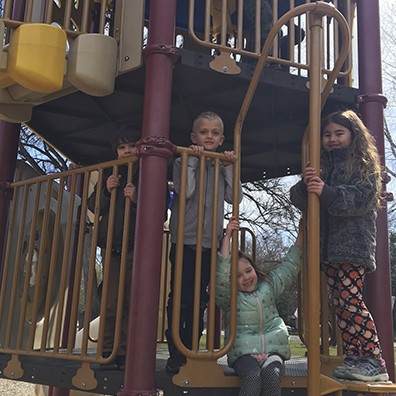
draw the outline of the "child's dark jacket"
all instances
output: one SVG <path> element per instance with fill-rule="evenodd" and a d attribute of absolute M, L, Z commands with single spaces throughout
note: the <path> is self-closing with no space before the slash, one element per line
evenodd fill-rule
<path fill-rule="evenodd" d="M 372 174 L 366 181 L 361 179 L 359 169 L 354 169 L 351 176 L 347 177 L 346 170 L 347 159 L 350 152 L 350 147 L 322 153 L 322 169 L 321 178 L 326 183 L 320 198 L 320 238 L 321 262 L 328 261 L 334 263 L 347 263 L 366 267 L 369 272 L 375 270 L 376 222 L 376 175 Z M 291 188 L 290 194 L 291 202 L 298 208 L 303 211 L 307 210 L 308 196 L 305 184 L 302 180 Z"/>
<path fill-rule="evenodd" d="M 112 249 L 120 250 L 122 246 L 124 222 L 125 206 L 126 199 L 124 196 L 124 189 L 127 183 L 127 166 L 120 166 L 117 173 L 122 176 L 119 180 L 120 184 L 117 189 L 116 194 L 115 212 Z M 112 173 L 112 169 L 106 169 L 103 173 L 102 187 L 100 193 L 99 215 L 101 216 L 99 224 L 98 239 L 98 246 L 105 249 L 106 245 L 108 229 L 111 194 L 107 191 L 106 184 L 107 179 Z M 130 220 L 128 234 L 128 244 L 129 250 L 133 249 L 135 234 L 136 210 L 136 204 L 131 202 Z M 94 191 L 90 196 L 88 200 L 88 207 L 94 214 L 95 208 L 96 197 L 97 191 L 97 186 L 96 184 Z M 134 173 L 132 182 L 137 188 L 138 178 L 138 169 L 134 167 Z"/>

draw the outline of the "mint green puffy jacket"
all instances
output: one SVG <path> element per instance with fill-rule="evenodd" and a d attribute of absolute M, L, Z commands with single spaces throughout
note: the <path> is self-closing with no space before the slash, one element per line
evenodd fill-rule
<path fill-rule="evenodd" d="M 289 335 L 285 323 L 279 315 L 276 305 L 276 299 L 286 288 L 290 286 L 297 275 L 302 265 L 301 250 L 293 246 L 279 265 L 274 268 L 264 280 L 259 280 L 255 291 L 250 293 L 237 291 L 237 308 L 236 327 L 237 335 L 234 345 L 228 353 L 228 365 L 232 366 L 233 362 L 242 355 L 264 353 L 268 354 L 273 353 L 279 354 L 286 360 L 290 358 Z M 222 308 L 226 315 L 226 325 L 225 336 L 227 341 L 229 336 L 230 292 L 230 258 L 224 258 L 219 252 L 218 256 L 216 276 L 216 303 Z"/>

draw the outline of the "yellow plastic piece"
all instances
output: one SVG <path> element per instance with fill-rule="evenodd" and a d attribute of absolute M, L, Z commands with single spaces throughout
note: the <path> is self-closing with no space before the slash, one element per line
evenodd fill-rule
<path fill-rule="evenodd" d="M 61 89 L 63 84 L 64 66 L 66 51 L 66 35 L 64 31 L 56 27 L 45 24 L 23 24 L 16 29 L 13 33 L 9 47 L 7 71 L 14 81 L 26 88 L 36 92 L 47 93 L 55 92 Z"/>

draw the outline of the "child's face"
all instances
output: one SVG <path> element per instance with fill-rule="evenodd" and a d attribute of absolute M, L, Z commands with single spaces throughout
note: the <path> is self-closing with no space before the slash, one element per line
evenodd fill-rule
<path fill-rule="evenodd" d="M 249 292 L 253 292 L 257 286 L 258 278 L 256 272 L 252 266 L 249 261 L 241 257 L 238 262 L 237 285 L 238 291 Z"/>
<path fill-rule="evenodd" d="M 218 147 L 222 144 L 224 140 L 224 136 L 221 129 L 221 125 L 219 121 L 215 119 L 202 118 L 198 121 L 197 126 L 195 132 L 191 133 L 191 139 L 194 144 L 201 146 L 207 151 L 216 151 Z"/>
<path fill-rule="evenodd" d="M 347 128 L 338 124 L 330 122 L 332 123 L 327 124 L 323 132 L 322 137 L 322 144 L 325 151 L 331 151 L 338 148 L 342 148 L 350 146 L 352 141 L 352 135 L 351 131 Z"/>
<path fill-rule="evenodd" d="M 135 143 L 133 142 L 127 142 L 125 143 L 121 143 L 117 148 L 117 152 L 118 158 L 123 158 L 135 155 L 137 155 L 137 147 Z"/>

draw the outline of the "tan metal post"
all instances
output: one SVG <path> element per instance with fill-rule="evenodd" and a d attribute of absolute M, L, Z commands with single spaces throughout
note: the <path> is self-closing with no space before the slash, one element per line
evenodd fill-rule
<path fill-rule="evenodd" d="M 319 197 L 313 193 L 310 193 L 308 199 L 308 238 L 309 242 L 308 251 L 308 282 L 309 288 L 307 288 L 309 309 L 308 316 L 308 396 L 316 396 L 320 394 L 320 350 L 319 342 L 320 336 L 320 300 L 319 296 L 320 290 L 320 281 L 319 228 L 320 224 L 319 217 Z M 322 15 L 317 12 L 311 12 L 309 19 L 311 34 L 310 61 L 311 65 L 309 78 L 310 82 L 310 105 L 309 140 L 310 144 L 309 149 L 309 155 L 310 165 L 314 167 L 317 175 L 320 175 L 320 121 L 321 105 L 320 94 L 321 90 L 322 42 Z"/>

